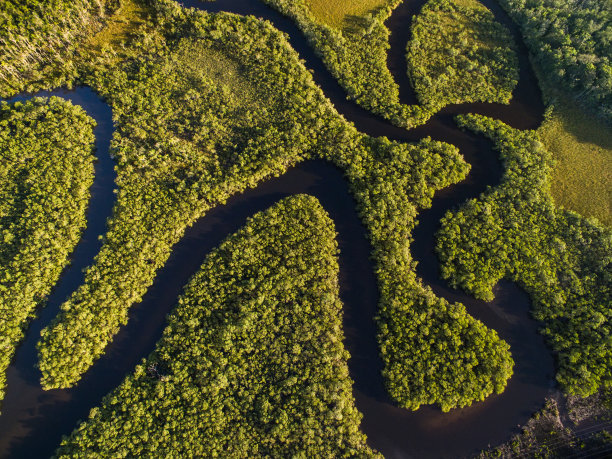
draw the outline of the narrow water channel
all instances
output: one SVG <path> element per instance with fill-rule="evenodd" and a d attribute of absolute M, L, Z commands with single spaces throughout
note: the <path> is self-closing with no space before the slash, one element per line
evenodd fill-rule
<path fill-rule="evenodd" d="M 141 303 L 132 308 L 129 321 L 103 356 L 73 390 L 40 390 L 35 347 L 41 329 L 50 321 L 65 298 L 82 282 L 82 268 L 91 263 L 100 246 L 96 236 L 103 233 L 114 202 L 113 163 L 108 154 L 112 125 L 110 108 L 88 88 L 52 92 L 84 107 L 97 122 L 96 143 L 98 159 L 86 231 L 74 254 L 72 265 L 67 269 L 44 310 L 34 322 L 8 373 L 8 388 L 0 419 L 0 457 L 45 457 L 51 455 L 63 434 L 68 434 L 107 393 L 116 387 L 141 359 L 151 351 L 165 326 L 165 318 L 191 275 L 196 271 L 209 251 L 244 224 L 246 218 L 291 194 L 306 193 L 317 197 L 335 222 L 340 250 L 340 288 L 344 308 L 345 344 L 351 355 L 349 363 L 358 410 L 364 415 L 362 426 L 370 444 L 389 458 L 462 457 L 505 440 L 540 407 L 552 383 L 553 362 L 529 314 L 530 300 L 517 286 L 503 281 L 496 289 L 496 299 L 489 304 L 447 287 L 439 277 L 438 261 L 433 250 L 440 219 L 444 213 L 498 183 L 503 169 L 489 140 L 459 130 L 452 119 L 455 114 L 474 112 L 489 115 L 520 129 L 536 128 L 544 111 L 540 94 L 516 27 L 493 0 L 482 0 L 512 32 L 519 45 L 521 76 L 512 104 L 465 104 L 448 107 L 420 128 L 409 131 L 397 128 L 347 100 L 344 92 L 293 22 L 256 0 L 220 0 L 204 3 L 199 0 L 184 0 L 183 4 L 207 10 L 251 14 L 269 20 L 279 29 L 289 34 L 290 42 L 314 73 L 314 79 L 342 115 L 367 134 L 405 141 L 416 140 L 426 136 L 456 145 L 473 168 L 465 181 L 437 193 L 432 208 L 421 212 L 412 247 L 420 278 L 440 296 L 465 304 L 468 312 L 499 333 L 510 344 L 516 370 L 505 392 L 467 408 L 444 413 L 433 407 L 423 407 L 414 413 L 394 406 L 384 389 L 374 321 L 379 296 L 369 257 L 371 249 L 340 170 L 321 161 L 309 161 L 291 169 L 283 177 L 272 179 L 212 210 L 188 229 Z M 387 24 L 391 31 L 390 67 L 401 89 L 402 101 L 413 104 L 416 100 L 405 75 L 405 65 L 391 65 L 402 61 L 412 15 L 420 10 L 424 0 L 407 0 L 395 10 Z"/>

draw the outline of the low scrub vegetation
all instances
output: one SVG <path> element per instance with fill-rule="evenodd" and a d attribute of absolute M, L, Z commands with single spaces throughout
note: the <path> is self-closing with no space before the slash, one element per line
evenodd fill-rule
<path fill-rule="evenodd" d="M 493 14 L 476 0 L 429 0 L 415 18 L 412 27 L 412 38 L 407 47 L 407 55 L 409 75 L 420 103 L 436 111 L 446 105 L 473 102 L 490 102 L 509 103 L 514 88 L 518 81 L 518 60 L 514 51 L 515 47 L 511 35 L 504 26 L 496 22 Z"/>
<path fill-rule="evenodd" d="M 0 402 L 4 396 L 5 373 L 24 334 L 28 324 L 57 281 L 86 223 L 85 213 L 89 199 L 89 189 L 93 181 L 93 121 L 81 108 L 57 98 L 46 99 L 36 98 L 24 103 L 0 104 L 0 351 Z"/>
<path fill-rule="evenodd" d="M 83 44 L 86 38 L 100 30 L 108 13 L 118 6 L 120 0 L 3 0 L 0 12 L 0 97 L 7 97 L 25 90 L 29 91 L 43 87 L 57 86 L 71 82 L 77 74 L 74 57 L 77 53 L 78 46 Z"/>
<path fill-rule="evenodd" d="M 365 445 L 365 436 L 359 432 L 360 414 L 354 406 L 347 363 L 348 353 L 343 349 L 342 306 L 338 294 L 338 264 L 334 225 L 316 199 L 308 196 L 294 196 L 251 218 L 241 230 L 229 237 L 211 253 L 186 287 L 154 352 L 114 391 L 90 415 L 62 444 L 57 453 L 58 457 L 85 457 L 101 455 L 123 457 L 170 455 L 212 457 L 372 457 L 377 455 Z"/>
<path fill-rule="evenodd" d="M 143 27 L 148 16 L 151 12 L 148 0 L 121 0 L 118 8 L 113 10 L 111 14 L 107 15 L 104 27 L 97 33 L 89 37 L 84 48 L 90 51 L 90 55 L 94 57 L 98 55 L 102 49 L 108 47 L 113 48 L 119 54 L 121 54 L 121 48 L 132 39 L 134 35 L 138 34 L 138 28 Z"/>
<path fill-rule="evenodd" d="M 560 86 L 577 101 L 591 111 L 599 114 L 612 124 L 612 9 L 609 0 L 543 0 L 535 2 L 527 2 L 523 0 L 500 0 L 501 4 L 507 9 L 516 22 L 520 24 L 528 46 L 533 55 L 540 78 L 553 87 Z"/>
<path fill-rule="evenodd" d="M 437 403 L 446 409 L 469 404 L 503 388 L 513 365 L 505 342 L 466 313 L 464 308 L 438 299 L 417 280 L 409 252 L 410 235 L 419 208 L 430 206 L 434 191 L 464 178 L 469 168 L 454 147 L 427 139 L 412 145 L 371 138 L 358 132 L 334 111 L 282 35 L 268 24 L 251 17 L 185 11 L 173 2 L 158 0 L 154 25 L 125 51 L 127 58 L 118 65 L 113 54 L 104 66 L 102 58 L 85 71 L 87 82 L 111 103 L 117 128 L 112 148 L 117 161 L 118 202 L 97 261 L 87 270 L 85 282 L 62 307 L 62 312 L 44 332 L 38 349 L 45 388 L 73 386 L 100 355 L 127 318 L 128 308 L 142 297 L 188 225 L 225 199 L 272 176 L 307 158 L 325 158 L 344 170 L 370 235 L 381 292 L 379 321 L 381 350 L 389 389 L 401 405 L 415 410 L 423 403 Z"/>
<path fill-rule="evenodd" d="M 535 132 L 515 130 L 498 121 L 475 115 L 459 118 L 461 125 L 492 138 L 501 154 L 506 170 L 500 185 L 466 204 L 458 211 L 448 213 L 443 220 L 438 242 L 438 252 L 442 260 L 442 274 L 455 286 L 462 287 L 479 298 L 489 300 L 493 298 L 492 288 L 504 276 L 516 281 L 528 291 L 533 299 L 535 316 L 544 323 L 543 332 L 556 355 L 558 363 L 557 379 L 564 390 L 571 394 L 587 396 L 612 385 L 612 348 L 609 338 L 612 328 L 610 309 L 612 302 L 612 232 L 572 212 L 556 209 L 550 195 L 549 178 L 553 159 L 539 141 Z"/>

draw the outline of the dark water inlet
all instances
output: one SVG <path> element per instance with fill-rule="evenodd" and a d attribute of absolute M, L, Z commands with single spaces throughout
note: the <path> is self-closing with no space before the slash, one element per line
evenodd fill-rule
<path fill-rule="evenodd" d="M 32 94 L 17 96 L 6 101 L 10 103 L 26 100 L 36 96 L 43 97 L 57 96 L 82 107 L 96 122 L 94 129 L 96 161 L 94 165 L 94 181 L 90 189 L 91 194 L 86 215 L 87 225 L 70 258 L 70 265 L 66 267 L 49 297 L 45 307 L 37 311 L 37 318 L 30 324 L 24 340 L 17 350 L 13 363 L 7 371 L 7 394 L 1 405 L 2 413 L 0 420 L 0 455 L 9 454 L 8 444 L 13 441 L 16 432 L 24 432 L 21 421 L 37 414 L 46 403 L 58 403 L 70 401 L 70 394 L 41 391 L 39 381 L 40 375 L 34 366 L 37 361 L 36 344 L 40 336 L 40 331 L 57 315 L 60 306 L 84 280 L 84 269 L 93 263 L 94 258 L 102 246 L 102 241 L 98 238 L 105 234 L 107 218 L 111 215 L 115 200 L 114 188 L 115 180 L 114 162 L 110 155 L 110 143 L 114 129 L 111 109 L 94 91 L 86 87 L 79 87 L 73 90 L 42 91 Z M 49 417 L 46 422 L 49 426 L 55 424 L 57 420 Z"/>
<path fill-rule="evenodd" d="M 39 386 L 35 347 L 40 331 L 57 312 L 59 305 L 82 281 L 82 274 L 73 272 L 76 267 L 89 265 L 100 245 L 90 246 L 86 256 L 78 252 L 93 237 L 104 232 L 106 218 L 110 216 L 113 203 L 113 164 L 101 144 L 110 140 L 110 109 L 90 90 L 81 87 L 74 93 L 53 92 L 82 105 L 98 120 L 97 137 L 98 160 L 87 230 L 73 257 L 73 264 L 62 278 L 48 306 L 34 322 L 9 371 L 8 389 L 0 419 L 0 454 L 4 457 L 45 457 L 53 453 L 62 434 L 68 434 L 106 394 L 119 384 L 138 362 L 152 350 L 165 325 L 165 318 L 191 275 L 198 269 L 207 252 L 218 245 L 224 237 L 240 228 L 247 217 L 268 207 L 283 197 L 298 193 L 306 193 L 317 197 L 335 222 L 340 250 L 340 288 L 344 306 L 345 344 L 351 355 L 349 366 L 358 408 L 364 415 L 362 426 L 370 444 L 388 457 L 460 457 L 505 440 L 540 407 L 551 383 L 553 371 L 552 360 L 529 314 L 530 305 L 526 294 L 510 283 L 499 283 L 495 302 L 485 303 L 447 287 L 438 274 L 438 261 L 433 251 L 435 232 L 444 213 L 499 182 L 502 168 L 490 142 L 480 137 L 460 131 L 452 120 L 455 114 L 473 112 L 488 114 L 518 128 L 533 128 L 539 124 L 543 110 L 540 95 L 520 40 L 521 78 L 511 105 L 467 104 L 449 107 L 420 128 L 408 131 L 392 126 L 346 99 L 346 94 L 327 70 L 294 23 L 256 0 L 219 0 L 206 4 L 199 0 L 184 0 L 184 4 L 212 11 L 226 10 L 241 14 L 252 14 L 270 20 L 274 26 L 288 33 L 290 41 L 310 69 L 316 82 L 339 111 L 361 131 L 374 136 L 384 135 L 394 140 L 416 140 L 428 136 L 456 145 L 473 168 L 464 182 L 437 193 L 432 208 L 421 212 L 411 249 L 415 259 L 419 261 L 418 274 L 439 296 L 464 303 L 470 313 L 498 332 L 510 344 L 515 363 L 515 373 L 504 393 L 468 408 L 444 413 L 434 407 L 423 407 L 415 413 L 395 407 L 384 390 L 374 322 L 378 300 L 377 286 L 369 260 L 370 248 L 341 172 L 331 165 L 318 161 L 308 162 L 293 168 L 280 178 L 272 179 L 210 211 L 187 230 L 141 303 L 132 308 L 128 325 L 122 329 L 104 355 L 73 390 L 42 391 Z M 418 12 L 424 1 L 406 0 L 393 14 L 387 23 L 391 31 L 390 60 L 402 61 L 405 47 L 398 47 L 400 28 L 405 27 L 406 7 Z M 392 69 L 401 89 L 402 100 L 416 100 L 396 69 Z M 510 24 L 517 40 L 517 29 L 500 9 L 491 8 L 492 0 L 483 0 L 501 22 Z M 99 184 L 99 174 L 109 177 Z M 96 193 L 107 197 L 97 202 Z M 102 126 L 107 126 L 108 132 L 99 132 Z"/>

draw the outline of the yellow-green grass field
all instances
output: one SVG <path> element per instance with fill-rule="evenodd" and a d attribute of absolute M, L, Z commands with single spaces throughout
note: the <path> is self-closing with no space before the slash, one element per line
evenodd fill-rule
<path fill-rule="evenodd" d="M 106 46 L 116 46 L 128 40 L 130 36 L 143 22 L 147 14 L 149 9 L 143 0 L 122 0 L 120 8 L 108 19 L 105 27 L 99 32 L 91 38 L 88 44 L 91 49 L 96 52 Z"/>
<path fill-rule="evenodd" d="M 487 8 L 481 3 L 477 0 L 453 0 L 456 5 L 468 8 L 475 9 L 487 10 Z"/>
<path fill-rule="evenodd" d="M 552 179 L 552 193 L 556 204 L 577 212 L 586 217 L 596 217 L 601 223 L 612 227 L 612 127 L 588 114 L 568 101 L 557 101 L 550 117 L 543 123 L 538 132 L 543 143 L 554 156 L 556 163 Z"/>
<path fill-rule="evenodd" d="M 361 16 L 374 9 L 388 4 L 390 0 L 304 0 L 307 5 L 318 22 L 340 29 L 345 25 L 345 20 L 351 16 Z"/>

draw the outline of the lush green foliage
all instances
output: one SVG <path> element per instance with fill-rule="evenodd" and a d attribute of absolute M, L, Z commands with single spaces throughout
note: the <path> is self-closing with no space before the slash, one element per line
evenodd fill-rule
<path fill-rule="evenodd" d="M 472 102 L 492 102 L 509 103 L 514 88 L 518 81 L 518 60 L 515 53 L 512 37 L 504 26 L 496 22 L 493 14 L 476 0 L 429 0 L 415 18 L 412 25 L 412 38 L 407 47 L 408 72 L 420 102 L 435 111 L 448 104 Z"/>
<path fill-rule="evenodd" d="M 556 204 L 577 212 L 586 217 L 595 217 L 605 225 L 612 227 L 612 129 L 605 122 L 590 115 L 567 99 L 556 101 L 547 114 L 546 118 L 538 130 L 538 135 L 555 160 L 551 183 L 551 192 Z"/>
<path fill-rule="evenodd" d="M 351 18 L 351 25 L 341 30 L 321 23 L 313 15 L 304 0 L 263 0 L 295 21 L 321 56 L 326 66 L 346 91 L 348 97 L 367 109 L 401 127 L 413 127 L 424 123 L 434 114 L 425 107 L 415 105 L 411 106 L 402 105 L 399 101 L 399 89 L 387 67 L 387 53 L 389 46 L 389 31 L 383 23 L 401 0 L 389 0 L 386 7 L 382 7 L 359 18 L 355 17 Z"/>
<path fill-rule="evenodd" d="M 58 457 L 89 457 L 101 455 L 116 457 L 178 456 L 187 457 L 368 457 L 376 455 L 365 445 L 365 436 L 359 432 L 360 415 L 354 406 L 347 363 L 348 353 L 343 349 L 342 306 L 338 296 L 336 245 L 334 225 L 316 200 L 308 196 L 294 196 L 251 218 L 244 227 L 211 253 L 187 286 L 156 349 L 121 386 L 105 398 L 101 407 L 92 409 L 89 420 L 79 426 L 69 438 L 64 440 L 58 452 Z"/>
<path fill-rule="evenodd" d="M 559 365 L 557 380 L 570 394 L 589 395 L 601 388 L 612 386 L 612 344 L 610 340 L 612 328 L 612 232 L 569 212 L 556 210 L 550 196 L 549 177 L 552 157 L 542 146 L 533 131 L 517 131 L 497 121 L 474 115 L 459 118 L 462 125 L 492 138 L 505 163 L 506 171 L 500 186 L 469 202 L 461 210 L 445 215 L 439 235 L 438 250 L 443 262 L 442 273 L 454 286 L 460 286 L 484 299 L 493 299 L 492 287 L 504 276 L 520 283 L 533 297 L 535 316 L 545 323 L 544 333 L 557 356 Z"/>
<path fill-rule="evenodd" d="M 44 80 L 46 86 L 63 84 L 70 81 L 77 74 L 73 59 L 77 45 L 83 42 L 83 38 L 99 29 L 106 14 L 118 5 L 119 0 L 2 0 L 0 11 L 0 96 L 4 97 L 35 88 Z"/>
<path fill-rule="evenodd" d="M 515 0 L 501 0 L 500 2 L 521 26 L 528 45 L 540 70 L 539 75 L 553 86 L 562 85 L 580 102 L 612 121 L 612 6 L 609 0 L 543 0 L 537 1 Z"/>
<path fill-rule="evenodd" d="M 418 207 L 428 206 L 435 190 L 462 179 L 468 170 L 455 147 L 425 139 L 414 146 L 365 137 L 338 116 L 279 32 L 253 17 L 189 12 L 166 0 L 158 0 L 155 26 L 133 45 L 133 56 L 120 65 L 111 58 L 109 67 L 92 68 L 87 83 L 98 90 L 112 105 L 117 127 L 113 146 L 118 165 L 119 199 L 103 247 L 76 293 L 63 306 L 63 311 L 45 332 L 39 345 L 40 363 L 45 388 L 72 386 L 97 358 L 126 319 L 129 307 L 141 298 L 185 229 L 206 210 L 238 192 L 288 168 L 303 159 L 321 157 L 334 162 L 345 171 L 374 245 L 374 257 L 381 288 L 380 340 L 391 391 L 402 405 L 415 409 L 422 403 L 438 403 L 446 407 L 463 405 L 501 388 L 510 373 L 511 362 L 506 344 L 467 315 L 461 306 L 449 306 L 418 283 L 409 254 L 409 239 Z M 483 364 L 461 367 L 457 363 L 477 361 Z M 435 348 L 430 345 L 433 336 L 437 340 Z"/>
<path fill-rule="evenodd" d="M 93 121 L 81 108 L 57 98 L 46 99 L 36 98 L 25 103 L 17 102 L 10 105 L 3 102 L 0 106 L 0 317 L 0 400 L 4 397 L 5 372 L 30 320 L 56 283 L 86 223 L 85 212 L 89 198 L 89 189 L 93 181 Z"/>

